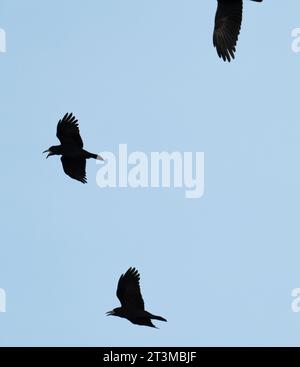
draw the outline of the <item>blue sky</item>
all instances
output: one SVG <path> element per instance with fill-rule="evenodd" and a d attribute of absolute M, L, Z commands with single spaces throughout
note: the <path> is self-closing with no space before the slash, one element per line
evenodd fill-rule
<path fill-rule="evenodd" d="M 79 1 L 1 0 L 0 27 L 6 30 L 7 53 L 0 53 L 2 137 L 0 151 L 2 174 L 1 186 L 0 287 L 6 290 L 8 312 L 0 314 L 0 345 L 31 346 L 169 346 L 244 345 L 299 345 L 300 314 L 291 312 L 291 290 L 300 286 L 299 257 L 300 157 L 299 90 L 300 76 L 299 71 L 300 55 L 291 51 L 291 31 L 300 26 L 300 2 L 292 0 L 284 7 L 281 1 L 265 1 L 261 4 L 245 1 L 243 26 L 235 61 L 226 65 L 217 56 L 211 41 L 216 1 L 143 0 Z M 88 162 L 88 185 L 83 185 L 64 175 L 58 157 L 46 160 L 41 152 L 57 142 L 55 132 L 58 119 L 67 111 L 74 111 L 80 122 L 81 133 L 88 149 L 95 152 L 108 151 L 117 152 L 119 143 L 127 143 L 129 151 L 197 151 L 205 153 L 205 195 L 199 200 L 186 200 L 181 189 L 99 189 L 95 180 L 98 167 L 93 160 Z M 118 277 L 131 266 L 137 267 L 141 274 L 142 291 L 147 309 L 168 319 L 168 323 L 156 323 L 160 330 L 135 326 L 123 319 L 105 317 L 105 312 L 119 305 L 115 293 Z"/>

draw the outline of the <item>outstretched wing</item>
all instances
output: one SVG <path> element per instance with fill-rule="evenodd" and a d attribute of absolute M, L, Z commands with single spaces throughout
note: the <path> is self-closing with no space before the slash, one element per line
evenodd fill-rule
<path fill-rule="evenodd" d="M 86 159 L 82 157 L 74 157 L 76 158 L 66 156 L 62 156 L 61 159 L 62 165 L 65 173 L 72 178 L 79 181 L 83 183 L 87 183 L 86 176 Z"/>
<path fill-rule="evenodd" d="M 60 141 L 62 145 L 70 145 L 79 148 L 83 148 L 83 142 L 81 138 L 79 130 L 78 121 L 72 113 L 68 114 L 67 112 L 63 118 L 63 119 L 59 120 L 57 127 L 57 137 Z"/>
<path fill-rule="evenodd" d="M 138 272 L 135 268 L 130 268 L 126 273 L 121 276 L 118 283 L 117 292 L 117 296 L 121 303 L 122 307 L 126 308 L 130 308 L 144 310 L 144 302 L 141 294 L 139 280 L 140 280 L 140 276 Z"/>
<path fill-rule="evenodd" d="M 218 0 L 218 6 L 215 18 L 215 24 L 213 36 L 213 43 L 216 48 L 219 57 L 221 57 L 225 61 L 230 61 L 235 58 L 234 52 L 235 52 L 242 21 L 243 4 L 242 0 Z"/>

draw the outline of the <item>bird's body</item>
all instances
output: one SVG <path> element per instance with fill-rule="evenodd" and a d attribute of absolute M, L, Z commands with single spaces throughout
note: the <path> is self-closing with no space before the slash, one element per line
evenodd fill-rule
<path fill-rule="evenodd" d="M 151 321 L 151 319 L 156 320 L 165 321 L 167 320 L 159 316 L 154 315 L 144 310 L 136 309 L 124 308 L 118 308 L 113 311 L 115 312 L 114 316 L 118 316 L 122 318 L 126 318 L 128 320 L 132 323 L 138 325 L 153 327 L 155 328 L 155 326 Z"/>
<path fill-rule="evenodd" d="M 64 172 L 72 178 L 86 184 L 86 159 L 92 158 L 100 160 L 104 159 L 97 154 L 91 153 L 83 149 L 83 142 L 81 138 L 78 125 L 78 121 L 72 113 L 70 114 L 67 113 L 58 123 L 57 128 L 57 137 L 60 141 L 62 145 L 53 146 L 44 152 L 48 152 L 47 158 L 52 155 L 62 155 L 61 160 Z"/>
<path fill-rule="evenodd" d="M 215 18 L 215 23 L 213 37 L 213 43 L 216 48 L 219 57 L 226 61 L 230 61 L 235 58 L 236 46 L 241 27 L 242 20 L 243 6 L 243 0 L 218 0 L 218 5 Z M 264 0 L 250 0 L 257 2 L 261 2 Z"/>
<path fill-rule="evenodd" d="M 75 146 L 70 145 L 68 146 L 63 145 L 59 145 L 57 146 L 52 146 L 51 149 L 52 152 L 55 152 L 56 155 L 61 155 L 66 157 L 75 158 L 82 157 L 87 159 L 92 158 L 94 158 L 94 156 L 97 156 L 83 149 L 81 149 Z"/>
<path fill-rule="evenodd" d="M 144 306 L 144 302 L 140 290 L 140 286 L 139 284 L 140 276 L 138 272 L 135 268 L 130 268 L 126 273 L 121 276 L 118 283 L 117 292 L 117 296 L 121 303 L 121 307 L 116 308 L 112 311 L 108 312 L 107 315 L 117 316 L 129 320 L 132 324 L 147 326 L 155 328 L 151 320 L 155 319 L 153 320 L 168 321 L 162 317 L 154 315 L 145 310 Z"/>

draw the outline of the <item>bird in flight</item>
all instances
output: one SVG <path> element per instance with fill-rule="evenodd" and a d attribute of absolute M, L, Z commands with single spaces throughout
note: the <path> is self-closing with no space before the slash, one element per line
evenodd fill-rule
<path fill-rule="evenodd" d="M 70 177 L 83 183 L 87 183 L 86 174 L 86 159 L 93 158 L 99 160 L 103 160 L 103 158 L 99 155 L 91 153 L 83 149 L 83 142 L 80 135 L 78 121 L 72 113 L 66 113 L 62 119 L 57 123 L 57 137 L 60 141 L 62 145 L 52 146 L 42 153 L 48 153 L 47 157 L 54 155 L 62 155 L 61 160 L 64 172 Z"/>
<path fill-rule="evenodd" d="M 140 280 L 140 276 L 138 272 L 135 268 L 129 268 L 126 273 L 121 276 L 118 283 L 117 290 L 117 296 L 120 300 L 121 306 L 111 311 L 107 312 L 107 316 L 116 316 L 127 319 L 134 324 L 147 326 L 157 328 L 151 321 L 151 319 L 163 321 L 167 321 L 166 319 L 160 316 L 157 316 L 145 311 L 143 298 L 141 294 L 139 282 Z"/>
<path fill-rule="evenodd" d="M 243 0 L 218 0 L 218 5 L 215 18 L 215 23 L 213 37 L 213 44 L 217 51 L 219 57 L 226 61 L 230 62 L 235 56 L 236 46 L 241 27 L 242 20 L 243 4 Z M 253 0 L 252 1 L 261 2 L 264 0 Z"/>

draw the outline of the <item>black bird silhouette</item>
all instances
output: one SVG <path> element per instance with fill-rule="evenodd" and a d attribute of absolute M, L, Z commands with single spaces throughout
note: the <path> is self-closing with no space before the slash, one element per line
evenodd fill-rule
<path fill-rule="evenodd" d="M 213 44 L 216 48 L 219 57 L 226 61 L 230 62 L 235 56 L 236 46 L 241 27 L 242 20 L 243 4 L 243 0 L 218 0 L 218 5 L 215 18 L 215 24 L 213 36 Z M 252 1 L 261 2 L 264 0 L 253 0 Z"/>
<path fill-rule="evenodd" d="M 127 319 L 134 324 L 147 326 L 156 328 L 156 326 L 152 324 L 151 319 L 163 321 L 168 321 L 162 317 L 154 315 L 144 310 L 144 302 L 141 294 L 139 282 L 140 278 L 138 271 L 134 268 L 129 268 L 126 273 L 121 276 L 118 283 L 117 292 L 117 296 L 119 299 L 122 307 L 115 308 L 114 310 L 107 312 L 107 316 L 116 316 Z"/>
<path fill-rule="evenodd" d="M 104 159 L 100 156 L 89 152 L 83 149 L 83 142 L 81 138 L 78 125 L 78 121 L 72 113 L 66 113 L 64 117 L 57 123 L 57 137 L 60 141 L 62 145 L 52 146 L 42 153 L 48 153 L 47 157 L 54 155 L 62 155 L 61 160 L 64 171 L 70 177 L 83 183 L 87 183 L 86 174 L 86 159 L 92 158 L 100 160 Z"/>

